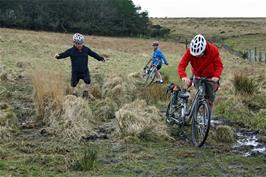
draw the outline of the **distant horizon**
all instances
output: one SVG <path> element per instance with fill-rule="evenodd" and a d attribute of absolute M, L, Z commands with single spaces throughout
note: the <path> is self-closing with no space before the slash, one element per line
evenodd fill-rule
<path fill-rule="evenodd" d="M 197 19 L 202 19 L 200 18 L 209 19 L 265 19 L 266 21 L 266 17 L 150 17 L 148 18 L 153 18 L 168 19 L 183 19 L 187 18 L 188 19 L 194 19 L 192 18 Z"/>
<path fill-rule="evenodd" d="M 266 18 L 266 0 L 225 0 L 221 1 L 209 0 L 200 0 L 202 1 L 194 0 L 187 1 L 167 0 L 158 0 L 154 1 L 150 0 L 132 0 L 136 6 L 141 6 L 142 11 L 146 11 L 149 13 L 149 17 L 154 18 Z"/>

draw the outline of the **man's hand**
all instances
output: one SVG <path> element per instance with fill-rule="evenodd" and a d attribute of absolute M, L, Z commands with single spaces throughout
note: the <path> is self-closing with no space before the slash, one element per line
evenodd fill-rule
<path fill-rule="evenodd" d="M 188 85 L 186 86 L 191 86 L 192 82 L 189 78 L 185 77 L 183 77 L 182 80 L 183 81 Z"/>
<path fill-rule="evenodd" d="M 55 54 L 54 58 L 55 56 L 56 60 L 59 56 L 59 54 Z"/>
<path fill-rule="evenodd" d="M 215 82 L 218 82 L 219 80 L 219 78 L 217 77 L 212 77 L 211 80 Z"/>
<path fill-rule="evenodd" d="M 110 59 L 103 57 L 103 60 L 100 61 L 105 62 Z"/>
<path fill-rule="evenodd" d="M 170 64 L 166 62 L 165 65 L 169 65 Z"/>

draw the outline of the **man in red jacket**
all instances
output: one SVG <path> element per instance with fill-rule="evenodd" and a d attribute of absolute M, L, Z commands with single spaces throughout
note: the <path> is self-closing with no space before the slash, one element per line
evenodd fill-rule
<path fill-rule="evenodd" d="M 193 82 L 196 88 L 197 86 L 198 88 L 198 83 L 196 78 L 202 77 L 206 77 L 215 82 L 208 82 L 208 84 L 206 84 L 206 95 L 209 101 L 211 106 L 215 99 L 215 92 L 218 90 L 219 86 L 219 81 L 223 70 L 223 66 L 221 58 L 217 47 L 209 42 L 200 34 L 197 34 L 192 40 L 190 44 L 190 48 L 188 49 L 187 50 L 180 62 L 178 66 L 178 73 L 182 81 L 186 82 L 187 85 L 191 85 L 191 81 L 187 76 L 186 72 L 186 68 L 190 62 L 191 66 L 192 73 L 194 76 Z"/>

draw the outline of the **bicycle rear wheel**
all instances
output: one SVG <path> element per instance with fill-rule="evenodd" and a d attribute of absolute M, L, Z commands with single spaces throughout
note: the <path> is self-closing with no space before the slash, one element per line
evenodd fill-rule
<path fill-rule="evenodd" d="M 210 126 L 211 112 L 210 106 L 206 100 L 203 100 L 198 102 L 196 108 L 195 106 L 195 110 L 192 121 L 192 140 L 194 145 L 198 147 L 201 147 L 205 142 L 207 138 Z"/>
<path fill-rule="evenodd" d="M 156 75 L 156 68 L 152 68 L 149 72 L 150 73 L 146 76 L 145 85 L 146 86 L 150 86 L 148 85 L 152 84 L 155 79 Z"/>
<path fill-rule="evenodd" d="M 180 126 L 184 124 L 182 117 L 182 111 L 183 107 L 182 107 L 180 98 L 177 98 L 173 96 L 175 95 L 171 95 L 171 99 L 168 105 L 166 112 L 166 122 L 169 124 L 176 124 L 180 125 Z M 173 104 L 174 100 L 174 99 L 178 99 L 175 104 Z"/>

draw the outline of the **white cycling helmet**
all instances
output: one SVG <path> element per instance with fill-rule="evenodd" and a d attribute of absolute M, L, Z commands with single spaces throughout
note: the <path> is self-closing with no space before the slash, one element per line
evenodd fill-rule
<path fill-rule="evenodd" d="M 83 35 L 79 33 L 75 33 L 73 36 L 73 41 L 74 43 L 79 45 L 82 44 L 83 44 L 85 39 Z"/>
<path fill-rule="evenodd" d="M 195 56 L 199 56 L 205 51 L 207 43 L 205 37 L 204 39 L 203 35 L 199 34 L 195 36 L 192 40 L 190 44 L 190 51 L 191 55 Z"/>

